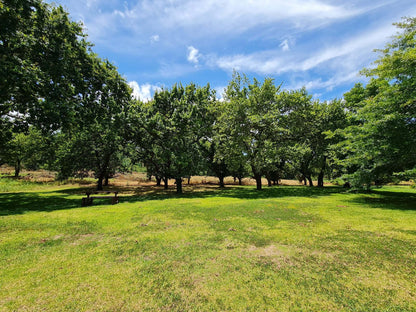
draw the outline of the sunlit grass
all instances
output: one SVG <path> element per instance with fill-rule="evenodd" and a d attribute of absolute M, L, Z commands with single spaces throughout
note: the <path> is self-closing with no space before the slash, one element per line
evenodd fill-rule
<path fill-rule="evenodd" d="M 181 197 L 171 192 L 159 192 L 154 188 L 142 188 L 125 196 L 118 205 L 110 205 L 104 200 L 91 207 L 80 207 L 83 188 L 49 189 L 33 192 L 0 194 L 1 205 L 0 214 L 0 310 L 61 311 L 173 311 L 264 310 L 361 311 L 411 311 L 416 309 L 416 191 L 406 187 L 388 187 L 366 194 L 347 193 L 341 188 L 277 187 L 258 192 L 251 186 L 239 187 L 191 189 Z"/>

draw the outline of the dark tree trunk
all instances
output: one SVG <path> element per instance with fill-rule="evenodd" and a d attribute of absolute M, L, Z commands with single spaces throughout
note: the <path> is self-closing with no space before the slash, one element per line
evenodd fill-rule
<path fill-rule="evenodd" d="M 313 182 L 311 177 L 309 176 L 307 177 L 309 184 L 310 185 L 308 186 L 313 187 Z"/>
<path fill-rule="evenodd" d="M 256 186 L 257 190 L 261 190 L 262 188 L 262 176 L 260 175 L 256 175 L 255 178 L 256 182 Z"/>
<path fill-rule="evenodd" d="M 318 176 L 318 187 L 324 187 L 324 173 L 326 166 L 326 156 L 324 156 L 322 165 L 321 170 Z"/>
<path fill-rule="evenodd" d="M 109 177 L 110 176 L 106 175 L 104 181 L 104 186 L 108 186 L 109 184 Z"/>
<path fill-rule="evenodd" d="M 272 185 L 272 180 L 268 178 L 267 177 L 268 187 L 271 187 Z"/>
<path fill-rule="evenodd" d="M 324 174 L 323 170 L 321 170 L 318 176 L 317 186 L 319 187 L 323 187 L 324 185 Z"/>
<path fill-rule="evenodd" d="M 164 189 L 168 189 L 168 184 L 169 182 L 167 177 L 165 177 L 164 179 L 163 177 L 164 185 Z"/>
<path fill-rule="evenodd" d="M 303 177 L 304 185 L 306 186 L 307 185 L 307 181 L 306 177 Z"/>
<path fill-rule="evenodd" d="M 219 184 L 220 188 L 224 188 L 225 186 L 224 182 L 224 178 L 225 177 L 221 176 L 219 178 Z"/>
<path fill-rule="evenodd" d="M 14 177 L 17 177 L 15 178 L 19 177 L 20 172 L 21 168 L 21 163 L 20 159 L 18 159 L 15 164 L 15 172 Z"/>
<path fill-rule="evenodd" d="M 103 177 L 101 174 L 98 178 L 97 186 L 97 190 L 103 190 Z"/>
<path fill-rule="evenodd" d="M 234 184 L 236 181 L 237 177 L 234 176 L 233 178 L 234 180 Z"/>
<path fill-rule="evenodd" d="M 191 176 L 189 176 L 187 180 L 187 184 L 189 185 L 190 184 Z"/>
<path fill-rule="evenodd" d="M 161 182 L 162 178 L 158 176 L 156 176 L 156 186 L 161 186 Z"/>
<path fill-rule="evenodd" d="M 240 177 L 238 177 L 239 183 L 239 185 L 242 185 L 242 178 Z"/>
<path fill-rule="evenodd" d="M 176 189 L 177 194 L 182 194 L 182 178 L 176 178 Z"/>

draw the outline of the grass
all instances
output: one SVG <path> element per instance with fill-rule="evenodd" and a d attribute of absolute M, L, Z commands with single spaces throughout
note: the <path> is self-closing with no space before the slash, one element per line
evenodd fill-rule
<path fill-rule="evenodd" d="M 0 193 L 0 311 L 232 311 L 416 311 L 416 190 L 405 187 L 390 186 L 364 194 L 347 193 L 343 188 L 329 187 L 323 189 L 294 186 L 267 188 L 258 193 L 252 186 L 228 187 L 223 191 L 213 188 L 189 187 L 184 195 L 176 196 L 173 189 L 166 192 L 150 187 L 123 189 L 130 192 L 118 205 L 110 205 L 104 200 L 91 207 L 80 207 L 83 188 L 79 186 L 51 186 L 36 191 Z"/>

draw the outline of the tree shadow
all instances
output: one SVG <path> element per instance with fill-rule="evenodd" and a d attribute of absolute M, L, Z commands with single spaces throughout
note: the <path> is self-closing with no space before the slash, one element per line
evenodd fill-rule
<path fill-rule="evenodd" d="M 299 186 L 289 186 L 267 187 L 260 191 L 251 186 L 228 186 L 222 189 L 217 186 L 196 185 L 184 186 L 184 194 L 176 194 L 175 188 L 171 186 L 168 190 L 152 185 L 144 185 L 140 186 L 112 186 L 107 190 L 119 192 L 120 199 L 120 203 L 127 202 L 140 202 L 152 200 L 166 200 L 176 198 L 201 198 L 224 197 L 248 200 L 253 200 L 274 198 L 295 197 L 316 198 L 322 196 L 328 196 L 332 194 L 349 194 L 346 189 L 339 187 L 327 187 L 323 188 Z M 29 192 L 0 193 L 0 216 L 19 214 L 32 211 L 51 211 L 78 208 L 81 208 L 81 198 L 85 196 L 85 192 L 95 189 L 91 187 L 77 187 L 51 191 Z M 355 202 L 371 208 L 378 208 L 404 210 L 416 210 L 416 193 L 406 192 L 395 192 L 383 191 L 382 189 L 366 193 L 362 196 L 349 199 Z M 93 203 L 96 205 L 111 205 L 110 196 L 109 199 L 98 200 Z"/>
<path fill-rule="evenodd" d="M 51 211 L 69 209 L 80 207 L 81 199 L 68 198 L 59 194 L 44 196 L 39 194 L 43 193 L 31 192 L 20 192 L 18 193 L 4 193 L 0 194 L 0 199 L 1 205 L 0 212 L 0 216 L 19 214 L 31 211 L 43 211 L 47 212 Z"/>
<path fill-rule="evenodd" d="M 312 188 L 301 186 L 284 186 L 265 188 L 259 192 L 253 187 L 228 186 L 225 188 L 219 188 L 218 186 L 196 185 L 184 186 L 184 194 L 176 194 L 176 189 L 171 186 L 168 190 L 152 185 L 145 185 L 141 186 L 112 186 L 106 190 L 117 191 L 120 198 L 119 202 L 140 202 L 152 200 L 166 200 L 176 198 L 197 198 L 224 197 L 250 200 L 287 197 L 311 197 L 326 196 L 330 194 L 345 192 L 345 189 L 338 187 Z M 0 193 L 0 216 L 19 214 L 32 211 L 42 211 L 47 212 L 51 211 L 77 208 L 81 208 L 82 199 L 87 191 L 95 190 L 93 187 L 76 187 L 74 188 L 68 188 L 52 191 L 26 192 Z M 93 205 L 110 205 L 110 195 L 108 199 L 95 200 Z"/>
<path fill-rule="evenodd" d="M 175 198 L 199 198 L 224 197 L 251 200 L 262 199 L 288 197 L 308 197 L 312 198 L 322 196 L 327 196 L 331 194 L 344 193 L 345 189 L 338 187 L 312 188 L 301 186 L 284 186 L 265 188 L 259 191 L 255 189 L 255 187 L 228 186 L 224 188 L 219 188 L 218 186 L 194 185 L 193 186 L 184 188 L 184 192 L 181 194 L 177 194 L 174 188 L 167 190 L 153 186 L 141 187 L 137 189 L 128 197 L 123 197 L 123 190 L 121 187 L 120 192 L 121 196 L 120 201 L 125 202 L 135 202 L 153 200 L 163 200 Z M 124 188 L 124 194 L 126 191 Z"/>
<path fill-rule="evenodd" d="M 388 191 L 381 189 L 373 190 L 365 196 L 354 198 L 352 201 L 356 203 L 364 205 L 370 208 L 377 208 L 395 210 L 416 210 L 416 193 L 408 192 L 394 192 Z"/>

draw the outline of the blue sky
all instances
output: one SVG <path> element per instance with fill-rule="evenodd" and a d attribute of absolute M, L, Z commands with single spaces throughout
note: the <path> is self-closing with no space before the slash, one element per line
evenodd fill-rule
<path fill-rule="evenodd" d="M 133 88 L 136 96 L 146 101 L 159 87 L 169 87 L 178 82 L 185 84 L 192 82 L 202 86 L 208 83 L 216 90 L 219 97 L 230 79 L 234 69 L 261 80 L 265 77 L 273 77 L 277 84 L 283 83 L 283 89 L 297 89 L 305 86 L 309 93 L 322 100 L 338 99 L 357 82 L 365 82 L 365 78 L 359 75 L 360 70 L 371 65 L 378 56 L 373 50 L 384 46 L 398 30 L 391 24 L 400 21 L 402 16 L 416 16 L 416 0 L 350 0 L 206 0 L 202 1 L 182 0 L 137 0 L 133 1 L 109 0 L 58 0 L 54 3 L 63 5 L 74 20 L 83 22 L 90 41 L 95 45 L 93 49 L 102 58 L 106 58 L 115 64 Z"/>

